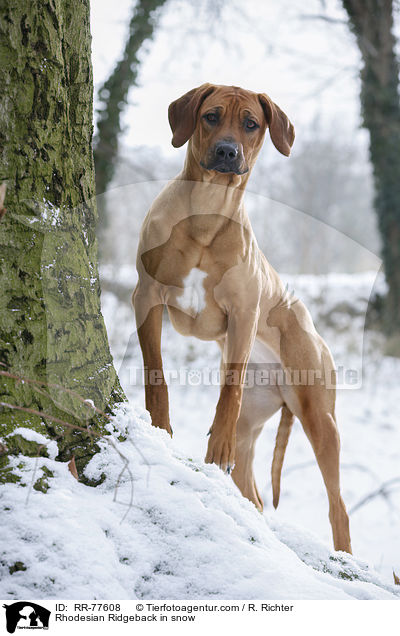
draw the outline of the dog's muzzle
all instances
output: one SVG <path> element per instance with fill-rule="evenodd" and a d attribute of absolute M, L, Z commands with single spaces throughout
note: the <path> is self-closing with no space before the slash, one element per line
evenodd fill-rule
<path fill-rule="evenodd" d="M 215 170 L 222 173 L 232 173 L 240 175 L 245 173 L 249 170 L 244 164 L 244 159 L 243 154 L 237 143 L 225 141 L 221 141 L 216 143 L 209 156 L 210 157 L 206 165 L 201 161 L 201 166 L 209 170 Z"/>

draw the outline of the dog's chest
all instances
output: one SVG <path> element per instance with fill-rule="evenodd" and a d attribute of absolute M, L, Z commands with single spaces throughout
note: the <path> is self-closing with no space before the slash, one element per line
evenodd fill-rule
<path fill-rule="evenodd" d="M 236 284 L 233 290 L 224 288 L 233 284 L 231 274 L 240 263 L 245 267 L 250 252 L 251 234 L 239 224 L 215 215 L 204 215 L 188 219 L 174 225 L 168 240 L 156 247 L 143 253 L 141 258 L 147 274 L 161 285 L 161 290 L 172 320 L 177 330 L 186 335 L 190 334 L 206 340 L 221 338 L 225 333 L 227 325 L 227 318 L 225 298 L 236 292 Z"/>
<path fill-rule="evenodd" d="M 172 228 L 168 240 L 158 246 L 143 252 L 141 256 L 142 263 L 147 273 L 156 281 L 165 286 L 185 288 L 183 304 L 192 304 L 189 300 L 191 296 L 202 297 L 204 278 L 210 284 L 218 285 L 226 272 L 237 265 L 238 261 L 244 262 L 248 255 L 251 238 L 250 232 L 239 224 L 218 215 L 206 214 L 191 217 L 175 224 Z"/>
<path fill-rule="evenodd" d="M 215 300 L 215 288 L 218 282 L 214 277 L 214 272 L 203 269 L 204 263 L 201 270 L 197 265 L 191 268 L 183 277 L 179 286 L 168 286 L 166 293 L 166 302 L 172 322 L 177 331 L 184 335 L 192 335 L 205 340 L 215 340 L 224 336 L 227 326 L 227 315 Z"/>
<path fill-rule="evenodd" d="M 206 291 L 204 286 L 204 282 L 208 274 L 197 267 L 194 267 L 182 281 L 183 287 L 182 293 L 178 293 L 176 298 L 178 306 L 185 311 L 188 310 L 195 313 L 197 315 L 205 309 L 206 305 Z"/>

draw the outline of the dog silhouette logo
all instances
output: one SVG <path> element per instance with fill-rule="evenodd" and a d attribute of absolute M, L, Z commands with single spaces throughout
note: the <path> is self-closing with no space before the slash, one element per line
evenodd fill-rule
<path fill-rule="evenodd" d="M 17 628 L 20 629 L 48 629 L 49 620 L 51 612 L 47 609 L 35 603 L 27 601 L 20 601 L 8 605 L 4 604 L 3 606 L 6 612 L 6 626 L 8 633 L 13 634 Z"/>

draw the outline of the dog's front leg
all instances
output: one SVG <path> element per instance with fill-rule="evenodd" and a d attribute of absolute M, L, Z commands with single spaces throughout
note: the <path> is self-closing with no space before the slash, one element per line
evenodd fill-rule
<path fill-rule="evenodd" d="M 172 437 L 172 431 L 169 419 L 169 406 L 167 385 L 164 377 L 161 352 L 161 342 L 162 320 L 164 304 L 149 303 L 150 294 L 141 292 L 140 286 L 134 291 L 133 302 L 135 310 L 138 335 L 143 357 L 144 364 L 146 409 L 150 412 L 153 425 L 166 430 Z"/>
<path fill-rule="evenodd" d="M 228 329 L 224 347 L 221 374 L 221 391 L 210 433 L 207 452 L 205 459 L 206 463 L 215 463 L 223 470 L 230 473 L 234 466 L 236 439 L 236 425 L 240 413 L 247 363 L 254 341 L 257 329 L 257 312 L 232 312 L 228 319 Z"/>

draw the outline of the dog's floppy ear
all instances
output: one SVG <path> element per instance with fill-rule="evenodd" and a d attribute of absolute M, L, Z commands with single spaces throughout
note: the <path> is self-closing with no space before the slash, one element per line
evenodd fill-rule
<path fill-rule="evenodd" d="M 259 94 L 258 96 L 266 118 L 269 128 L 271 140 L 279 152 L 286 156 L 290 156 L 290 151 L 294 141 L 295 136 L 294 127 L 284 112 L 265 94 Z"/>
<path fill-rule="evenodd" d="M 191 90 L 178 99 L 171 103 L 168 110 L 168 116 L 170 125 L 173 133 L 172 144 L 175 147 L 179 147 L 185 144 L 193 134 L 195 128 L 198 111 L 205 98 L 213 92 L 214 88 L 213 84 L 205 83 L 199 87 Z"/>

